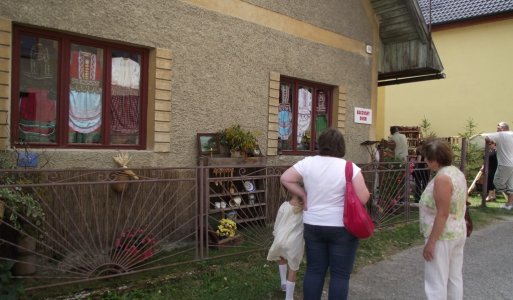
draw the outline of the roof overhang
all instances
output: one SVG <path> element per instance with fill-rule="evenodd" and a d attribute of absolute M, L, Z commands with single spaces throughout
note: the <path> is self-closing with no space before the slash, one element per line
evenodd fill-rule
<path fill-rule="evenodd" d="M 423 17 L 419 6 L 417 0 L 371 0 L 374 9 L 379 23 L 380 28 L 379 32 L 381 45 L 379 54 L 378 85 L 379 86 L 445 78 L 445 74 L 442 73 L 443 66 L 431 38 L 431 36 Z"/>

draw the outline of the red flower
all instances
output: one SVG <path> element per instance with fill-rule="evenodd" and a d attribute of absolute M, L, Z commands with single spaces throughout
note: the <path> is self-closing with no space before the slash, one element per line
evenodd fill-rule
<path fill-rule="evenodd" d="M 154 255 L 153 249 L 157 242 L 155 238 L 150 234 L 146 234 L 144 229 L 139 228 L 137 229 L 131 229 L 126 232 L 123 232 L 120 237 L 115 240 L 115 247 L 119 250 L 126 253 L 131 256 L 136 256 L 140 257 L 144 260 L 149 258 Z"/>

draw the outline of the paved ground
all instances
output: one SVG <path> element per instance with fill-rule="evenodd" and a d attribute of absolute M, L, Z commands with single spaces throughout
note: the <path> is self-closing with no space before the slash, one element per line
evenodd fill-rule
<path fill-rule="evenodd" d="M 513 216 L 505 220 L 494 223 L 479 231 L 474 231 L 472 235 L 467 241 L 465 247 L 464 267 L 463 271 L 464 277 L 464 300 L 488 300 L 513 299 Z M 425 299 L 423 287 L 423 259 L 421 255 L 422 247 L 418 246 L 404 251 L 393 256 L 387 260 L 364 268 L 352 275 L 350 286 L 350 300 L 398 300 Z"/>

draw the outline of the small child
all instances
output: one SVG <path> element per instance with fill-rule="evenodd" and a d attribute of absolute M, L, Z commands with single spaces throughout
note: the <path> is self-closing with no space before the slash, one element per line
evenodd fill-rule
<path fill-rule="evenodd" d="M 279 208 L 275 222 L 273 231 L 274 241 L 270 248 L 267 258 L 270 261 L 277 261 L 279 268 L 281 283 L 281 289 L 286 292 L 286 296 L 285 300 L 293 300 L 293 297 L 297 272 L 304 253 L 303 224 L 303 209 L 304 203 L 302 199 L 296 195 L 292 195 L 289 201 L 285 201 Z M 287 263 L 289 268 L 287 278 Z"/>

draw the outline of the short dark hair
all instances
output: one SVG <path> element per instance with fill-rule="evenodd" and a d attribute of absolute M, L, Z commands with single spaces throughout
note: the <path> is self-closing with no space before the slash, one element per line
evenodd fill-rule
<path fill-rule="evenodd" d="M 320 155 L 327 156 L 337 157 L 341 158 L 345 156 L 345 142 L 344 138 L 342 134 L 338 129 L 332 128 L 328 128 L 322 132 L 318 139 L 319 151 Z"/>
<path fill-rule="evenodd" d="M 435 161 L 441 166 L 448 166 L 452 164 L 453 156 L 453 152 L 448 142 L 444 140 L 440 139 L 429 139 L 424 141 L 421 152 L 425 159 L 429 161 Z"/>
<path fill-rule="evenodd" d="M 390 129 L 390 133 L 393 134 L 399 131 L 399 126 L 391 126 Z"/>

